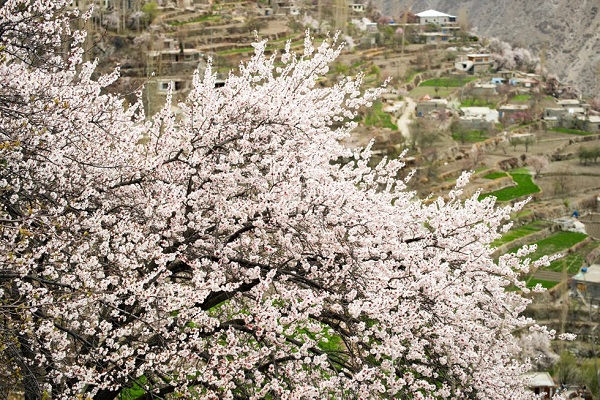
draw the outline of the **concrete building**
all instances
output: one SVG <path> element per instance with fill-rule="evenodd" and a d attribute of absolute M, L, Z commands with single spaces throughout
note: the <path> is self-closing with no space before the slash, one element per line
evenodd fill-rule
<path fill-rule="evenodd" d="M 488 71 L 492 67 L 493 61 L 490 54 L 486 54 L 472 53 L 462 57 L 459 61 L 455 62 L 455 69 L 465 73 L 474 74 Z"/>
<path fill-rule="evenodd" d="M 594 264 L 586 268 L 582 268 L 580 272 L 573 277 L 571 287 L 587 300 L 595 302 L 595 303 L 600 302 L 600 264 Z"/>
<path fill-rule="evenodd" d="M 425 32 L 420 34 L 424 39 L 425 44 L 426 43 L 439 43 L 446 42 L 450 41 L 453 36 L 453 34 L 448 32 Z"/>
<path fill-rule="evenodd" d="M 456 23 L 456 17 L 454 16 L 430 9 L 431 10 L 424 11 L 416 14 L 416 16 L 420 25 L 426 25 L 430 24 L 441 25 L 453 24 Z"/>
<path fill-rule="evenodd" d="M 476 84 L 472 85 L 471 90 L 471 94 L 474 96 L 480 96 L 484 97 L 489 96 L 493 96 L 497 94 L 497 86 L 494 84 L 488 83 L 490 84 Z"/>
<path fill-rule="evenodd" d="M 499 119 L 511 120 L 515 120 L 519 113 L 529 112 L 529 105 L 511 104 L 507 104 L 498 108 Z"/>
<path fill-rule="evenodd" d="M 430 116 L 437 113 L 446 112 L 446 109 L 449 102 L 445 99 L 431 99 L 427 96 L 418 102 L 416 106 L 416 115 L 419 117 L 425 117 Z"/>
<path fill-rule="evenodd" d="M 559 107 L 568 108 L 573 108 L 580 107 L 580 101 L 576 99 L 566 99 L 564 100 L 557 100 L 556 102 Z"/>
<path fill-rule="evenodd" d="M 498 111 L 485 107 L 462 107 L 460 110 L 459 122 L 462 127 L 473 130 L 479 130 L 492 128 L 498 121 Z"/>
<path fill-rule="evenodd" d="M 350 13 L 351 12 L 355 14 L 361 14 L 365 12 L 365 6 L 366 5 L 362 4 L 352 3 L 354 4 L 349 4 Z"/>
<path fill-rule="evenodd" d="M 595 133 L 600 133 L 600 116 L 593 115 L 589 115 L 583 122 L 583 129 L 588 132 Z"/>

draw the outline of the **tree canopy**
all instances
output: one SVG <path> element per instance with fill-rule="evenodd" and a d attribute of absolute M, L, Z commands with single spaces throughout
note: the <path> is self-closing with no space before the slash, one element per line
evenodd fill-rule
<path fill-rule="evenodd" d="M 118 71 L 93 79 L 95 63 L 81 63 L 79 43 L 85 34 L 69 31 L 62 3 L 37 0 L 3 1 L 0 16 L 3 44 L 0 79 L 0 375 L 3 387 L 22 387 L 28 397 L 112 399 L 126 393 L 140 399 L 163 398 L 169 394 L 201 398 L 497 398 L 530 398 L 520 377 L 529 367 L 514 357 L 520 346 L 512 333 L 521 329 L 541 329 L 520 314 L 528 303 L 518 292 L 505 290 L 512 284 L 524 289 L 518 274 L 529 269 L 530 263 L 519 258 L 525 251 L 491 259 L 491 245 L 515 207 L 495 208 L 493 199 L 460 198 L 460 188 L 468 179 L 464 174 L 449 197 L 421 200 L 406 188 L 398 160 L 384 160 L 374 168 L 368 167 L 369 148 L 354 153 L 337 142 L 351 131 L 359 107 L 371 104 L 379 92 L 360 91 L 361 77 L 346 78 L 329 88 L 316 84 L 341 51 L 334 38 L 315 48 L 308 34 L 301 54 L 286 50 L 266 57 L 264 41 L 256 43 L 254 56 L 229 75 L 224 87 L 216 89 L 214 73 L 194 74 L 192 90 L 175 115 L 169 99 L 158 115 L 147 117 L 140 102 L 133 104 L 103 90 L 118 78 Z M 62 40 L 66 32 L 75 39 L 67 55 Z M 39 44 L 40 52 L 28 52 L 31 44 Z"/>

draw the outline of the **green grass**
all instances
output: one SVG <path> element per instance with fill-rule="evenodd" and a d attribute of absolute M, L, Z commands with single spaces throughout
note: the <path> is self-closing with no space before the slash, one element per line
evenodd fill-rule
<path fill-rule="evenodd" d="M 521 210 L 521 211 L 514 213 L 511 214 L 511 220 L 518 220 L 522 218 L 528 217 L 528 216 L 533 214 L 533 211 L 531 210 Z"/>
<path fill-rule="evenodd" d="M 388 114 L 382 111 L 382 103 L 379 101 L 377 101 L 373 103 L 373 106 L 368 110 L 364 121 L 366 126 L 370 126 L 384 128 L 389 128 L 393 130 L 398 130 L 397 126 L 391 122 L 391 116 Z"/>
<path fill-rule="evenodd" d="M 564 251 L 588 237 L 586 234 L 575 232 L 562 231 L 564 232 L 559 232 L 536 242 L 537 247 L 536 251 L 528 255 L 527 257 L 534 261 L 539 259 L 545 255 L 550 255 Z M 511 252 L 515 252 L 519 249 L 517 248 L 509 250 Z"/>
<path fill-rule="evenodd" d="M 589 132 L 575 129 L 571 129 L 559 127 L 555 127 L 550 129 L 551 131 L 556 132 L 568 134 L 585 135 L 590 135 L 593 133 Z"/>
<path fill-rule="evenodd" d="M 527 94 L 518 94 L 508 100 L 512 103 L 525 103 L 529 102 L 532 98 L 532 96 Z"/>
<path fill-rule="evenodd" d="M 409 97 L 415 98 L 417 99 L 422 97 L 426 95 L 426 94 L 433 98 L 433 97 L 437 96 L 441 98 L 446 98 L 456 90 L 456 88 L 450 88 L 438 87 L 438 93 L 435 92 L 434 88 L 425 86 L 418 86 L 411 91 Z"/>
<path fill-rule="evenodd" d="M 507 201 L 519 198 L 531 194 L 540 192 L 540 188 L 534 183 L 531 176 L 525 169 L 525 173 L 521 170 L 515 170 L 509 173 L 511 177 L 516 184 L 516 186 L 509 187 L 492 192 L 483 194 L 479 198 L 480 200 L 486 197 L 495 196 L 498 201 Z"/>
<path fill-rule="evenodd" d="M 532 234 L 541 230 L 541 228 L 535 224 L 528 224 L 518 228 L 512 229 L 506 233 L 500 238 L 492 242 L 492 246 L 497 247 L 515 240 Z"/>
<path fill-rule="evenodd" d="M 460 106 L 461 107 L 483 107 L 496 108 L 496 103 L 492 101 L 486 101 L 485 99 L 473 98 L 472 99 L 468 99 L 461 101 Z"/>
<path fill-rule="evenodd" d="M 471 143 L 485 141 L 488 137 L 486 132 L 473 130 L 473 131 L 466 132 L 462 134 L 458 133 L 453 133 L 452 136 L 453 140 L 462 143 Z"/>
<path fill-rule="evenodd" d="M 404 81 L 407 82 L 412 82 L 416 75 L 423 71 L 412 69 L 410 70 L 409 70 L 404 78 Z"/>
<path fill-rule="evenodd" d="M 483 178 L 492 180 L 501 178 L 507 176 L 507 173 L 503 172 L 493 172 L 483 176 Z"/>
<path fill-rule="evenodd" d="M 127 400 L 136 399 L 149 392 L 143 388 L 137 383 L 143 384 L 147 384 L 147 379 L 145 376 L 141 376 L 138 380 L 138 382 L 133 384 L 133 385 L 122 390 L 118 395 L 117 400 Z"/>
<path fill-rule="evenodd" d="M 536 286 L 539 282 L 544 288 L 549 289 L 559 284 L 561 282 L 556 282 L 538 279 L 531 277 L 526 281 L 526 285 L 528 288 L 532 288 Z"/>
<path fill-rule="evenodd" d="M 464 78 L 436 78 L 424 81 L 418 86 L 435 87 L 461 87 L 468 83 L 478 78 L 474 77 L 466 77 Z"/>
<path fill-rule="evenodd" d="M 575 253 L 568 254 L 564 257 L 558 260 L 553 261 L 550 265 L 544 269 L 550 270 L 558 272 L 562 272 L 566 262 L 567 272 L 570 274 L 574 274 L 578 273 L 585 262 L 585 259 L 589 253 L 595 249 L 600 246 L 600 242 L 592 242 L 587 244 L 581 248 Z"/>
<path fill-rule="evenodd" d="M 560 259 L 553 261 L 550 266 L 543 268 L 545 269 L 558 272 L 562 272 L 566 264 L 568 274 L 576 274 L 580 269 L 583 265 L 584 261 L 584 257 L 580 252 L 570 254 Z"/>

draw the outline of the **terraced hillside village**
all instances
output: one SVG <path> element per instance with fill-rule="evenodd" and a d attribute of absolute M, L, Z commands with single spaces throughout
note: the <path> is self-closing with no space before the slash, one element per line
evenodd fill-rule
<path fill-rule="evenodd" d="M 552 52 L 534 51 L 471 31 L 468 16 L 446 14 L 453 10 L 413 9 L 387 16 L 383 5 L 322 1 L 304 4 L 283 1 L 233 2 L 145 2 L 140 0 L 96 6 L 87 26 L 86 58 L 99 58 L 101 71 L 110 71 L 118 62 L 123 78 L 113 90 L 132 95 L 143 86 L 143 99 L 151 114 L 160 110 L 170 90 L 174 96 L 173 109 L 189 90 L 192 73 L 199 68 L 201 74 L 209 63 L 222 80 L 253 52 L 252 41 L 267 38 L 272 51 L 282 49 L 288 40 L 294 50 L 302 51 L 306 28 L 318 43 L 331 31 L 340 30 L 346 51 L 319 84 L 330 85 L 343 75 L 364 73 L 364 90 L 387 83 L 387 93 L 369 109 L 362 110 L 358 128 L 344 143 L 354 149 L 373 143 L 373 164 L 383 157 L 402 158 L 407 166 L 403 173 L 415 172 L 408 185 L 421 196 L 447 194 L 463 170 L 474 171 L 465 194 L 480 193 L 480 197 L 495 196 L 499 206 L 528 200 L 520 212 L 513 215 L 513 225 L 495 245 L 497 255 L 516 251 L 524 245 L 537 245 L 530 258 L 552 257 L 550 264 L 523 277 L 529 289 L 539 285 L 549 290 L 540 294 L 531 292 L 532 303 L 527 313 L 559 332 L 575 332 L 579 338 L 571 343 L 531 343 L 531 348 L 546 355 L 536 360 L 538 369 L 551 372 L 555 383 L 575 388 L 585 385 L 596 397 L 600 391 L 596 371 L 600 297 L 588 286 L 599 282 L 587 282 L 581 268 L 600 268 L 600 95 L 600 80 L 588 79 L 585 90 L 573 86 L 574 78 L 568 74 L 570 85 L 562 84 L 556 76 L 566 76 L 562 71 L 553 71 Z M 89 5 L 79 1 L 82 10 Z"/>

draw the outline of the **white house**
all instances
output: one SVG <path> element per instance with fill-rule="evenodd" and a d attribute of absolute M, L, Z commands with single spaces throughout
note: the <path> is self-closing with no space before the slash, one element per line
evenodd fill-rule
<path fill-rule="evenodd" d="M 456 22 L 456 17 L 451 15 L 447 14 L 434 10 L 428 10 L 416 14 L 420 25 L 436 24 L 437 25 L 444 25 Z"/>
<path fill-rule="evenodd" d="M 352 3 L 354 4 L 349 4 L 349 8 L 351 12 L 356 13 L 364 13 L 365 11 L 365 6 L 366 5 L 362 4 Z"/>

